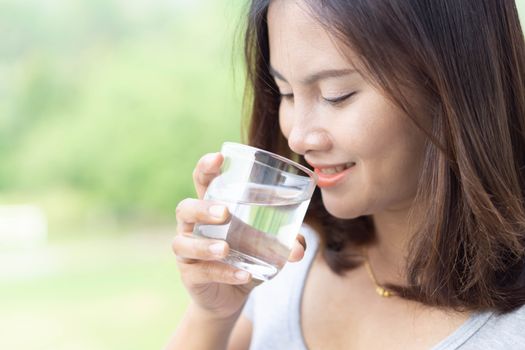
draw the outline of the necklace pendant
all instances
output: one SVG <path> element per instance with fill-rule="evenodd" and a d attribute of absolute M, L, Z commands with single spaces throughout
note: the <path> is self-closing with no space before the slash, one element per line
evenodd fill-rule
<path fill-rule="evenodd" d="M 388 297 L 392 296 L 392 293 L 384 288 L 379 286 L 377 286 L 376 289 L 377 294 L 383 297 Z"/>

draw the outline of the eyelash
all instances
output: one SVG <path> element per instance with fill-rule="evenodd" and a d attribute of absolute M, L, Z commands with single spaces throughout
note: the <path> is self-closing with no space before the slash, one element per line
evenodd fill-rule
<path fill-rule="evenodd" d="M 289 94 L 280 94 L 280 98 L 283 99 L 291 99 L 293 98 L 293 94 L 291 93 Z"/>
<path fill-rule="evenodd" d="M 337 105 L 343 102 L 354 95 L 357 92 L 351 92 L 351 93 L 340 96 L 337 97 L 332 99 L 328 99 L 323 97 L 323 100 L 328 103 L 332 105 Z M 293 99 L 294 95 L 292 94 L 280 94 L 281 99 Z"/>
<path fill-rule="evenodd" d="M 351 93 L 340 96 L 337 97 L 332 99 L 328 99 L 323 97 L 323 100 L 332 105 L 337 105 L 343 102 L 354 95 L 357 92 L 351 92 Z"/>

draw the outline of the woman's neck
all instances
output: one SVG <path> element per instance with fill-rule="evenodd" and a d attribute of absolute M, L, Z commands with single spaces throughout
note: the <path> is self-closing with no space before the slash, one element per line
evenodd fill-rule
<path fill-rule="evenodd" d="M 372 218 L 374 224 L 376 240 L 367 250 L 369 262 L 377 279 L 381 284 L 390 283 L 406 285 L 406 267 L 408 251 L 408 245 L 413 233 L 409 231 L 408 210 L 400 210 L 398 211 L 387 211 L 373 215 Z"/>

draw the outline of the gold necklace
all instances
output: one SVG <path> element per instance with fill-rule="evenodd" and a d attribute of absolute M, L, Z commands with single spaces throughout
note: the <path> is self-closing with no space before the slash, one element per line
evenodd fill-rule
<path fill-rule="evenodd" d="M 378 283 L 376 278 L 369 263 L 368 255 L 366 251 L 364 255 L 365 261 L 364 261 L 366 269 L 370 278 L 374 284 L 376 293 L 382 297 L 390 297 L 395 295 L 396 294 L 392 291 L 388 290 L 382 286 Z"/>

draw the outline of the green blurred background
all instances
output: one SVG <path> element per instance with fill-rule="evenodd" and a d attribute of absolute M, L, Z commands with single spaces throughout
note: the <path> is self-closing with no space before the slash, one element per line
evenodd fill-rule
<path fill-rule="evenodd" d="M 245 1 L 231 0 L 83 0 L 1 0 L 0 5 L 0 125 L 0 344 L 0 349 L 102 350 L 107 349 L 160 349 L 177 324 L 188 300 L 179 280 L 169 245 L 175 228 L 174 208 L 182 198 L 194 196 L 190 173 L 201 154 L 217 151 L 224 140 L 240 141 L 243 83 L 242 46 L 233 44 L 241 29 Z M 34 213 L 43 213 L 47 227 L 44 235 L 13 239 L 17 220 L 38 220 Z M 523 19 L 525 14 L 525 0 L 516 0 Z"/>
<path fill-rule="evenodd" d="M 243 0 L 144 0 L 140 1 L 114 0 L 2 0 L 0 4 L 0 159 L 0 206 L 29 205 L 45 213 L 48 227 L 46 239 L 31 237 L 15 242 L 5 237 L 13 234 L 5 224 L 8 214 L 0 212 L 0 349 L 157 349 L 162 347 L 175 327 L 188 300 L 180 283 L 170 245 L 175 227 L 174 207 L 182 198 L 195 196 L 191 176 L 194 165 L 204 153 L 218 151 L 223 140 L 239 141 L 243 82 L 242 48 L 234 49 L 234 40 L 242 25 Z M 32 221 L 31 217 L 20 216 L 18 220 Z"/>

